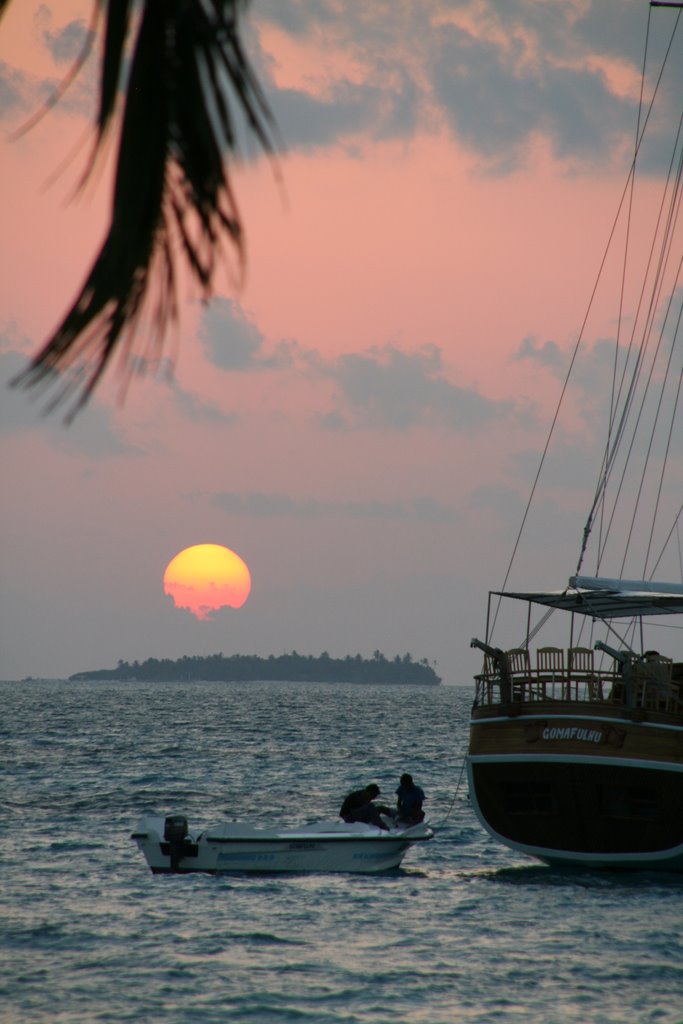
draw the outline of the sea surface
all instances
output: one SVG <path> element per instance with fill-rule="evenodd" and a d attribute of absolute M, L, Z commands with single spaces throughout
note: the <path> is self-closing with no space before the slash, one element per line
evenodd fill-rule
<path fill-rule="evenodd" d="M 561 1024 L 680 1024 L 683 1020 L 683 875 L 582 873 L 545 868 L 498 845 L 482 830 L 471 811 L 463 769 L 471 694 L 467 688 L 265 683 L 80 683 L 38 681 L 0 684 L 0 1021 L 15 1024 L 90 1022 L 380 1024 Z M 410 850 L 401 869 L 383 876 L 329 875 L 153 876 L 129 836 L 140 815 L 184 811 L 196 827 L 231 817 L 292 824 L 334 816 L 347 790 L 375 780 L 389 803 L 403 771 L 410 771 L 428 795 L 428 816 L 438 832 L 434 841 Z"/>

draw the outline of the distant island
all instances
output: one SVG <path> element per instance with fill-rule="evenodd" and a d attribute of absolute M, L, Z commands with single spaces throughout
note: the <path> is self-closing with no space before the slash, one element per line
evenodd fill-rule
<path fill-rule="evenodd" d="M 379 651 L 375 651 L 371 659 L 364 659 L 358 654 L 341 659 L 333 658 L 325 651 L 318 657 L 298 654 L 295 650 L 291 654 L 271 655 L 265 658 L 253 655 L 239 655 L 225 656 L 221 653 L 204 657 L 199 656 L 183 657 L 177 660 L 150 658 L 143 662 L 119 660 L 116 668 L 80 672 L 68 677 L 72 681 L 97 680 L 162 681 L 269 681 L 385 684 L 438 685 L 442 681 L 425 657 L 416 662 L 409 653 L 389 660 Z"/>

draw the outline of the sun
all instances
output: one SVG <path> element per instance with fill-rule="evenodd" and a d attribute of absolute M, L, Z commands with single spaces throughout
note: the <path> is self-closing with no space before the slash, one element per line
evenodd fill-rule
<path fill-rule="evenodd" d="M 246 601 L 251 591 L 251 577 L 248 567 L 241 557 L 227 547 L 216 544 L 200 544 L 188 547 L 177 554 L 167 565 L 164 575 L 164 593 L 172 597 L 176 608 L 187 610 L 199 620 L 210 620 L 223 607 L 241 608 Z"/>

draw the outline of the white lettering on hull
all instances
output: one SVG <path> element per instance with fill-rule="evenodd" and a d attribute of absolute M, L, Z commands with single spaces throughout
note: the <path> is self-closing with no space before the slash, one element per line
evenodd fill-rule
<path fill-rule="evenodd" d="M 603 731 L 578 727 L 545 727 L 541 733 L 543 740 L 576 740 L 585 742 L 600 743 L 603 739 Z"/>

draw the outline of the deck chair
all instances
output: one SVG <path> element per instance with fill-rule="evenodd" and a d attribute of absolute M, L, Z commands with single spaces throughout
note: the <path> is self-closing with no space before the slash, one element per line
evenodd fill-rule
<path fill-rule="evenodd" d="M 603 701 L 602 679 L 594 671 L 594 653 L 592 649 L 584 647 L 570 647 L 568 651 L 568 682 L 570 689 L 573 683 L 584 683 L 588 693 L 589 701 Z"/>
<path fill-rule="evenodd" d="M 596 658 L 595 673 L 599 681 L 600 688 L 604 700 L 609 703 L 622 704 L 624 699 L 623 669 L 621 664 L 616 660 L 603 654 Z"/>
<path fill-rule="evenodd" d="M 491 703 L 493 696 L 493 685 L 500 682 L 500 676 L 494 659 L 489 654 L 484 654 L 483 666 L 481 672 L 475 676 L 475 681 L 477 685 L 477 694 L 481 696 L 484 703 Z"/>
<path fill-rule="evenodd" d="M 666 710 L 669 700 L 673 696 L 672 687 L 672 681 L 673 659 L 658 655 L 646 655 L 643 661 L 636 663 L 635 670 L 636 705 L 646 709 L 655 710 Z"/>
<path fill-rule="evenodd" d="M 545 647 L 537 649 L 536 662 L 537 660 L 536 676 L 539 692 L 545 697 L 549 686 L 554 692 L 556 682 L 562 684 L 566 681 L 564 657 L 564 650 L 556 647 Z"/>
<path fill-rule="evenodd" d="M 673 659 L 660 655 L 647 655 L 646 653 L 644 664 L 654 677 L 660 680 L 668 683 L 672 680 L 673 670 Z"/>
<path fill-rule="evenodd" d="M 532 679 L 532 674 L 528 648 L 517 648 L 506 651 L 506 656 L 512 684 L 513 700 L 522 700 L 526 699 Z"/>

